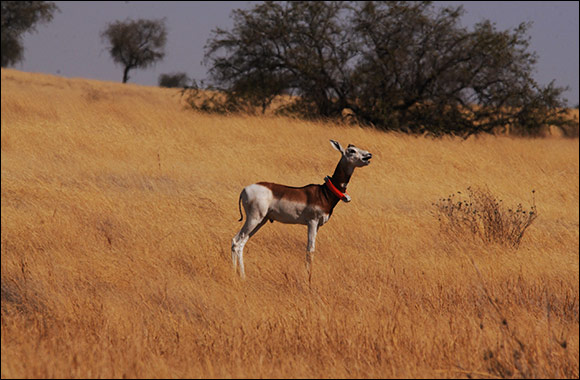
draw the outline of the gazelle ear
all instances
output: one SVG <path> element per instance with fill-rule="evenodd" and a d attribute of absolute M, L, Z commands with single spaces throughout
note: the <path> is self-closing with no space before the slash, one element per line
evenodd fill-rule
<path fill-rule="evenodd" d="M 331 139 L 330 141 L 332 146 L 337 150 L 343 154 L 344 154 L 344 150 L 340 144 L 336 141 Z"/>

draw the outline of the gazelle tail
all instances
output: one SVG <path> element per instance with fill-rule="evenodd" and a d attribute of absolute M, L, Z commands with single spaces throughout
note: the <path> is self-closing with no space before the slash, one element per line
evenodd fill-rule
<path fill-rule="evenodd" d="M 243 219 L 243 215 L 241 209 L 241 200 L 243 192 L 243 190 L 240 194 L 238 202 L 238 204 L 240 215 L 240 219 L 237 221 L 242 221 Z"/>

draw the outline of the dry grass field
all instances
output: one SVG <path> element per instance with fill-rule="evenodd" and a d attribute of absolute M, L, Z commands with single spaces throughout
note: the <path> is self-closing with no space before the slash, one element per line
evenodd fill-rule
<path fill-rule="evenodd" d="M 487 136 L 465 140 L 420 138 L 348 126 L 271 117 L 208 116 L 185 109 L 176 90 L 56 77 L 1 69 L 1 378 L 201 378 L 374 377 L 419 378 L 579 378 L 579 139 L 528 139 Z M 372 164 L 354 172 L 348 191 L 354 201 L 338 204 L 330 221 L 319 230 L 311 285 L 305 269 L 306 226 L 269 223 L 247 243 L 244 257 L 247 278 L 244 282 L 231 270 L 230 241 L 240 227 L 237 198 L 244 186 L 263 180 L 295 186 L 323 182 L 340 158 L 329 143 L 331 137 L 345 145 L 352 143 L 373 153 Z M 530 206 L 534 189 L 538 216 L 516 249 L 443 230 L 433 212 L 433 202 L 470 186 L 485 188 L 509 205 Z"/>

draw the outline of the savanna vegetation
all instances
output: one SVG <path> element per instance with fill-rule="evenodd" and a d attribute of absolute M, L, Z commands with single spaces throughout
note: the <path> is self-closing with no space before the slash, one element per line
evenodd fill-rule
<path fill-rule="evenodd" d="M 252 116 L 197 113 L 185 104 L 178 90 L 57 77 L 1 69 L 1 378 L 151 378 L 236 377 L 579 378 L 579 139 L 554 138 L 532 139 L 490 135 L 431 139 L 330 122 L 318 122 L 268 115 Z M 230 241 L 239 228 L 238 195 L 244 186 L 262 180 L 296 186 L 322 182 L 340 158 L 328 142 L 330 138 L 372 151 L 373 164 L 355 173 L 348 188 L 353 202 L 338 204 L 330 221 L 319 230 L 311 285 L 305 270 L 306 227 L 275 223 L 266 225 L 245 247 L 246 281 L 241 281 L 231 268 Z M 532 212 L 535 217 L 515 246 L 466 229 L 451 228 L 449 222 L 462 220 L 460 212 L 446 221 L 444 213 L 470 197 L 483 200 L 471 203 L 472 210 L 485 210 L 485 200 L 496 200 L 508 208 L 492 205 L 510 221 L 510 213 Z M 458 194 L 449 205 L 448 194 Z"/>
<path fill-rule="evenodd" d="M 158 79 L 158 84 L 160 87 L 175 88 L 186 88 L 190 86 L 191 80 L 187 74 L 183 72 L 175 72 L 169 73 L 161 74 Z"/>
<path fill-rule="evenodd" d="M 206 59 L 209 69 L 209 82 L 191 89 L 186 93 L 193 109 L 211 112 L 265 113 L 269 108 L 278 113 L 312 119 L 339 119 L 346 109 L 357 122 L 382 130 L 440 136 L 448 134 L 466 137 L 474 134 L 492 133 L 505 128 L 521 135 L 537 136 L 549 125 L 561 126 L 564 133 L 577 136 L 578 121 L 569 119 L 562 93 L 567 89 L 552 82 L 543 87 L 534 80 L 534 71 L 538 56 L 530 48 L 529 23 L 523 22 L 511 30 L 499 30 L 491 20 L 482 20 L 471 28 L 464 27 L 461 21 L 464 11 L 461 6 L 444 6 L 428 1 L 371 1 L 359 2 L 337 1 L 317 2 L 299 1 L 259 2 L 250 9 L 238 9 L 231 14 L 235 24 L 230 29 L 216 28 L 206 44 Z M 207 92 L 199 90 L 219 90 L 214 97 L 207 97 Z M 291 101 L 275 103 L 280 96 L 291 97 Z"/>

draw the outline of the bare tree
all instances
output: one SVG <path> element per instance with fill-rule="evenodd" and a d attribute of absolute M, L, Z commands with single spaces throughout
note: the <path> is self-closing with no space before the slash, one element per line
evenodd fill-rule
<path fill-rule="evenodd" d="M 114 62 L 123 66 L 123 83 L 127 82 L 129 78 L 129 71 L 136 68 L 146 68 L 154 64 L 165 56 L 165 51 L 166 37 L 167 33 L 164 19 L 154 20 L 138 19 L 140 20 L 133 20 L 117 21 L 109 24 L 101 33 L 102 40 L 108 45 L 108 49 Z"/>

